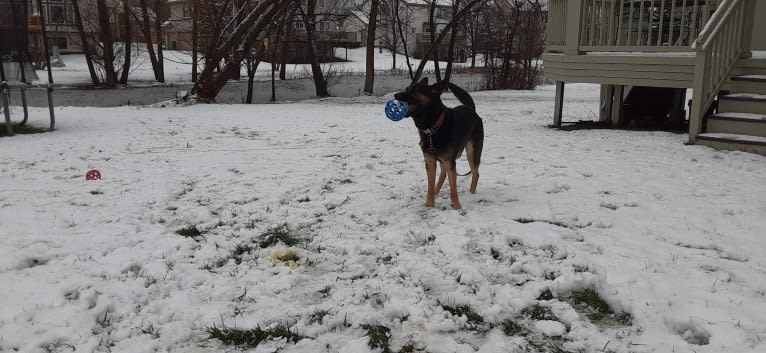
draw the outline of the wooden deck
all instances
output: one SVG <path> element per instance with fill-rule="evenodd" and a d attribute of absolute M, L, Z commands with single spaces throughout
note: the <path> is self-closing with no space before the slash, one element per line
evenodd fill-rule
<path fill-rule="evenodd" d="M 693 86 L 695 63 L 694 52 L 660 53 L 627 53 L 605 52 L 590 52 L 583 55 L 574 55 L 547 53 L 543 54 L 545 76 L 552 80 L 564 82 L 578 82 L 617 85 L 663 87 L 676 88 L 689 88 Z"/>

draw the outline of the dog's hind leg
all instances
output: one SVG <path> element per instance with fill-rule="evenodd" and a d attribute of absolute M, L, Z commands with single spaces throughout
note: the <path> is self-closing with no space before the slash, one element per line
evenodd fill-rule
<path fill-rule="evenodd" d="M 444 163 L 440 163 L 440 173 L 436 186 L 435 191 L 435 195 L 438 195 L 443 185 L 446 178 L 447 167 L 446 167 Z"/>
<path fill-rule="evenodd" d="M 457 181 L 456 164 L 454 160 L 443 163 L 443 165 L 447 167 L 447 174 L 449 182 L 450 190 L 450 197 L 453 209 L 461 209 L 461 205 L 459 201 L 457 190 Z"/>
<path fill-rule="evenodd" d="M 470 193 L 475 193 L 477 187 L 479 176 L 479 168 L 483 146 L 483 127 L 481 121 L 472 137 L 468 142 L 466 146 L 467 157 L 471 171 L 472 177 L 470 189 Z"/>

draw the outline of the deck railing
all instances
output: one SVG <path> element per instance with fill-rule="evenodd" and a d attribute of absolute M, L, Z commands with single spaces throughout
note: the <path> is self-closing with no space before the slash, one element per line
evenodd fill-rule
<path fill-rule="evenodd" d="M 546 42 L 548 48 L 552 48 L 557 47 L 562 49 L 566 43 L 567 17 L 567 0 L 549 0 L 549 15 L 546 30 Z"/>
<path fill-rule="evenodd" d="M 694 142 L 697 134 L 702 132 L 702 122 L 709 107 L 717 95 L 722 85 L 728 78 L 738 59 L 750 50 L 750 37 L 752 33 L 752 28 L 755 0 L 723 0 L 719 11 L 712 16 L 709 24 L 700 34 L 692 46 L 696 53 L 696 59 L 689 136 L 690 142 Z"/>
<path fill-rule="evenodd" d="M 550 0 L 546 43 L 549 51 L 632 51 L 657 52 L 691 51 L 691 46 L 716 11 L 725 0 Z"/>

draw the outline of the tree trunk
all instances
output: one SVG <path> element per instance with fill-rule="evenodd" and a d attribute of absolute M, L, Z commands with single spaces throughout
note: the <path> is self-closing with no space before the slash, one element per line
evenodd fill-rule
<path fill-rule="evenodd" d="M 246 62 L 247 68 L 248 81 L 247 88 L 247 93 L 246 104 L 252 104 L 253 93 L 254 77 L 260 62 L 258 59 L 248 59 L 247 64 Z"/>
<path fill-rule="evenodd" d="M 197 10 L 198 10 L 197 0 L 191 0 L 192 10 L 192 82 L 197 82 L 198 71 L 198 51 L 197 53 L 198 45 L 198 26 L 197 22 L 198 14 Z"/>
<path fill-rule="evenodd" d="M 157 65 L 158 63 L 157 71 L 157 75 L 156 79 L 158 82 L 165 83 L 164 68 L 163 44 L 162 27 L 162 19 L 160 18 L 161 4 L 161 0 L 154 0 L 155 24 L 155 28 L 157 43 Z"/>
<path fill-rule="evenodd" d="M 371 0 L 371 8 L 369 17 L 367 37 L 366 58 L 366 69 L 364 93 L 371 96 L 373 93 L 375 68 L 374 63 L 374 48 L 376 36 L 376 31 L 378 11 L 380 0 Z"/>
<path fill-rule="evenodd" d="M 78 30 L 82 48 L 86 61 L 91 80 L 94 85 L 99 85 L 100 81 L 94 67 L 92 59 L 93 53 L 85 31 L 84 25 L 82 21 L 79 5 L 77 0 L 72 0 L 74 15 L 75 25 Z"/>
<path fill-rule="evenodd" d="M 452 26 L 449 45 L 448 46 L 448 60 L 444 79 L 448 82 L 450 81 L 453 64 L 454 58 L 454 50 L 458 27 L 457 25 Z M 459 8 L 460 0 L 453 0 L 453 13 L 457 14 Z"/>
<path fill-rule="evenodd" d="M 286 74 L 287 60 L 288 48 L 289 40 L 293 37 L 294 33 L 294 26 L 292 25 L 293 21 L 288 21 L 289 18 L 292 18 L 293 14 L 288 12 L 282 20 L 282 26 L 286 26 L 286 33 L 285 38 L 277 40 L 280 42 L 280 50 L 279 57 L 280 55 L 279 66 L 279 80 L 286 80 Z"/>
<path fill-rule="evenodd" d="M 302 8 L 301 9 L 303 16 L 308 44 L 309 44 L 309 57 L 316 94 L 319 97 L 326 97 L 330 96 L 327 86 L 327 82 L 321 69 L 317 52 L 315 33 L 316 26 L 315 13 L 316 0 L 307 0 L 307 10 L 304 14 Z"/>
<path fill-rule="evenodd" d="M 130 69 L 131 61 L 131 45 L 132 47 L 131 38 L 130 13 L 130 9 L 127 1 L 123 1 L 123 10 L 124 32 L 125 37 L 124 40 L 124 58 L 122 72 L 120 79 L 120 84 L 127 84 Z"/>
<path fill-rule="evenodd" d="M 396 17 L 396 21 L 398 25 L 398 33 L 403 44 L 403 53 L 406 61 L 406 65 L 408 69 L 410 79 L 414 78 L 413 77 L 413 73 L 411 65 L 408 51 L 407 42 L 404 36 L 404 32 L 402 26 L 402 22 L 398 11 L 395 12 Z M 399 9 L 399 0 L 396 0 L 396 8 Z"/>
<path fill-rule="evenodd" d="M 160 76 L 159 76 L 157 56 L 156 57 L 152 39 L 150 16 L 149 16 L 147 0 L 140 0 L 140 5 L 142 13 L 142 26 L 141 26 L 147 49 L 155 78 L 155 80 L 159 80 Z"/>
<path fill-rule="evenodd" d="M 434 64 L 434 69 L 435 75 L 437 82 L 441 80 L 441 74 L 439 64 L 438 43 L 435 39 L 436 33 L 436 24 L 434 18 L 435 11 L 436 7 L 436 0 L 430 0 L 429 11 L 429 17 L 430 37 L 431 47 L 436 46 L 436 51 L 432 53 L 432 57 Z M 423 60 L 427 62 L 428 57 L 424 55 Z"/>
<path fill-rule="evenodd" d="M 116 74 L 114 68 L 114 61 L 113 42 L 109 19 L 109 11 L 105 3 L 105 0 L 97 0 L 97 9 L 100 35 L 103 47 L 103 52 L 105 75 L 105 84 L 109 87 L 114 87 L 116 83 Z"/>

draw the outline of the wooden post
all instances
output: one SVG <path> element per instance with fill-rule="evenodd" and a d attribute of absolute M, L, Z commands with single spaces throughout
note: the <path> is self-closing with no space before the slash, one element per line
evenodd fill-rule
<path fill-rule="evenodd" d="M 754 16 L 756 9 L 756 0 L 746 0 L 745 9 L 746 7 L 745 16 L 745 24 L 743 25 L 742 42 L 742 49 L 743 51 L 740 57 L 742 59 L 747 59 L 752 58 L 752 38 L 754 26 Z"/>
<path fill-rule="evenodd" d="M 696 141 L 696 136 L 702 132 L 702 121 L 707 108 L 705 105 L 705 89 L 707 77 L 707 54 L 703 51 L 698 51 L 696 55 L 695 64 L 695 73 L 694 77 L 691 110 L 689 125 L 689 143 L 693 145 Z"/>
<path fill-rule="evenodd" d="M 583 0 L 568 0 L 566 3 L 566 11 L 567 16 L 566 21 L 565 46 L 564 54 L 571 55 L 580 55 L 579 47 L 580 43 L 583 7 Z"/>
<path fill-rule="evenodd" d="M 623 107 L 623 100 L 624 90 L 625 86 L 621 85 L 614 85 L 613 90 L 612 101 L 611 124 L 613 128 L 619 127 L 619 122 L 622 115 Z"/>
<path fill-rule="evenodd" d="M 614 85 L 610 85 L 602 84 L 601 86 L 600 84 L 601 90 L 600 108 L 599 115 L 599 122 L 609 121 L 610 120 L 613 103 Z"/>
<path fill-rule="evenodd" d="M 686 94 L 686 89 L 682 88 L 680 89 L 675 89 L 674 92 L 673 104 L 672 109 L 670 115 L 670 124 L 675 127 L 680 126 L 684 119 L 684 109 Z"/>
<path fill-rule="evenodd" d="M 552 127 L 559 128 L 561 127 L 562 119 L 563 104 L 564 92 L 564 87 L 565 83 L 561 81 L 556 81 L 556 91 L 554 113 L 554 119 Z"/>

